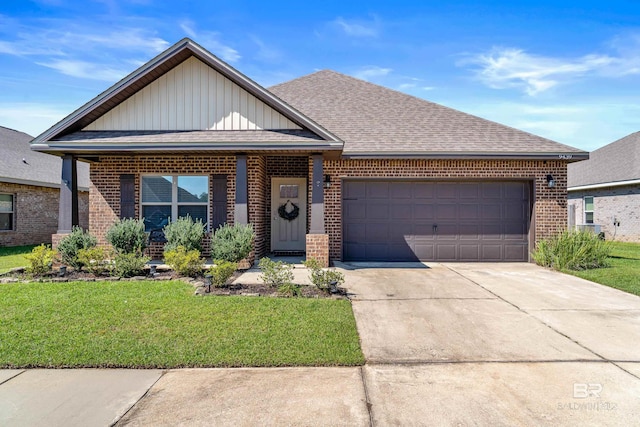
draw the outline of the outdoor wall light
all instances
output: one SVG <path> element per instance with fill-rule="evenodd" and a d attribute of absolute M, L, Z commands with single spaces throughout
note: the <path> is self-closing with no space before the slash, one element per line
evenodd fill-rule
<path fill-rule="evenodd" d="M 329 188 L 331 185 L 331 180 L 330 175 L 324 175 L 324 188 Z"/>
<path fill-rule="evenodd" d="M 554 177 L 550 174 L 549 173 L 546 177 L 547 183 L 549 188 L 551 188 L 555 187 L 556 181 L 555 183 Z"/>

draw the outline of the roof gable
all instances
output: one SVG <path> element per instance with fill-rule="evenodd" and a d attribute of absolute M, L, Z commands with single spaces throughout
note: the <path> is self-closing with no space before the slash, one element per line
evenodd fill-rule
<path fill-rule="evenodd" d="M 200 125 L 211 125 L 215 130 L 227 127 L 250 130 L 253 125 L 257 131 L 262 126 L 279 126 L 274 129 L 304 129 L 328 141 L 339 141 L 332 134 L 239 72 L 188 38 L 182 40 L 141 67 L 40 135 L 32 141 L 38 145 L 38 149 L 45 149 L 42 144 L 85 129 L 117 130 L 155 130 L 163 125 L 154 122 L 154 114 L 149 108 L 151 100 L 147 103 L 144 96 L 169 95 L 170 89 L 159 89 L 161 78 L 182 65 L 172 76 L 188 69 L 191 74 L 190 78 L 183 73 L 178 81 L 184 85 L 188 80 L 191 86 L 184 91 L 184 106 L 191 99 L 191 111 L 179 111 L 180 106 L 176 106 L 176 115 L 183 114 L 184 120 L 171 122 L 168 117 L 170 106 L 163 110 L 167 113 L 167 127 L 172 123 L 176 129 L 165 130 L 196 130 L 211 129 Z M 210 79 L 215 78 L 217 88 L 218 78 L 225 86 L 223 94 L 224 104 L 218 111 L 218 98 L 213 116 L 203 118 L 203 96 L 200 105 L 193 105 L 193 74 L 200 76 L 204 73 L 201 64 L 215 72 L 205 78 L 208 94 Z M 242 114 L 245 95 L 247 103 L 244 120 Z M 133 113 L 135 120 L 124 117 L 123 113 Z M 161 109 L 156 119 L 163 118 Z M 256 107 L 251 115 L 250 104 Z M 202 88 L 203 81 L 199 80 L 198 85 Z M 208 99 L 205 108 L 210 106 Z M 262 118 L 258 117 L 261 110 Z M 227 101 L 226 96 L 232 97 Z"/>
<path fill-rule="evenodd" d="M 222 74 L 193 56 L 187 59 L 116 106 L 85 127 L 84 131 L 150 131 L 169 130 L 173 131 L 190 130 L 225 130 L 301 129 L 301 127 Z"/>
<path fill-rule="evenodd" d="M 604 146 L 590 153 L 589 160 L 584 161 L 569 165 L 568 170 L 568 187 L 577 187 L 591 185 L 629 181 L 640 180 L 640 132 L 636 132 Z"/>
<path fill-rule="evenodd" d="M 347 157 L 429 157 L 434 158 L 477 157 L 558 158 L 587 158 L 586 152 L 522 131 L 390 89 L 329 70 L 324 70 L 268 88 L 273 93 L 333 133 L 344 141 L 343 155 Z"/>

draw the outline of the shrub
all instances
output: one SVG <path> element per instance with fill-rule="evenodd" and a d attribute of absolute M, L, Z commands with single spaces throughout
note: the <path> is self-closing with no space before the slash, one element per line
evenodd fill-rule
<path fill-rule="evenodd" d="M 246 258 L 250 253 L 253 247 L 254 232 L 251 224 L 245 225 L 237 225 L 231 226 L 224 224 L 216 230 L 211 239 L 212 258 L 224 260 L 236 263 Z"/>
<path fill-rule="evenodd" d="M 78 250 L 78 260 L 83 264 L 87 271 L 94 275 L 99 276 L 110 270 L 111 265 L 107 251 L 101 247 L 92 247 L 90 248 Z"/>
<path fill-rule="evenodd" d="M 338 286 L 344 283 L 344 276 L 341 272 L 331 269 L 326 269 L 322 267 L 319 261 L 313 258 L 312 257 L 302 263 L 311 271 L 309 277 L 311 282 L 320 290 L 329 293 L 333 282 L 337 287 Z"/>
<path fill-rule="evenodd" d="M 290 284 L 294 281 L 293 269 L 292 265 L 282 261 L 277 261 L 277 262 L 265 257 L 260 260 L 259 265 L 262 272 L 260 279 L 268 286 L 278 288 L 286 284 Z"/>
<path fill-rule="evenodd" d="M 180 275 L 193 277 L 201 273 L 204 267 L 205 259 L 200 257 L 200 251 L 196 249 L 188 250 L 183 246 L 181 245 L 172 250 L 165 251 L 164 255 L 165 261 L 172 269 Z"/>
<path fill-rule="evenodd" d="M 278 293 L 283 296 L 292 297 L 297 297 L 301 295 L 302 293 L 299 285 L 298 285 L 291 283 L 287 283 L 278 287 Z"/>
<path fill-rule="evenodd" d="M 51 270 L 54 259 L 56 255 L 56 251 L 45 245 L 42 244 L 33 248 L 30 254 L 25 255 L 25 257 L 29 263 L 29 265 L 26 269 L 26 273 L 36 276 L 42 276 Z"/>
<path fill-rule="evenodd" d="M 84 231 L 81 227 L 74 226 L 71 233 L 60 240 L 57 250 L 61 257 L 62 263 L 71 266 L 75 269 L 79 270 L 84 266 L 83 262 L 78 259 L 78 251 L 82 249 L 88 249 L 96 246 L 97 242 L 97 238 L 89 233 Z"/>
<path fill-rule="evenodd" d="M 165 247 L 165 251 L 170 251 L 182 246 L 188 251 L 196 250 L 201 251 L 201 244 L 204 233 L 204 226 L 200 219 L 194 222 L 190 216 L 178 218 L 175 222 L 170 223 L 164 227 L 163 231 L 167 240 Z"/>
<path fill-rule="evenodd" d="M 534 261 L 539 265 L 561 270 L 580 270 L 604 267 L 608 265 L 608 258 L 610 254 L 610 245 L 606 242 L 602 240 L 594 233 L 587 231 L 564 231 L 564 232 L 552 238 L 540 241 L 532 254 Z"/>
<path fill-rule="evenodd" d="M 216 287 L 224 287 L 231 276 L 233 275 L 237 268 L 237 263 L 222 260 L 218 260 L 214 262 L 214 264 L 209 270 L 209 275 L 211 275 L 212 280 L 212 284 Z"/>
<path fill-rule="evenodd" d="M 116 252 L 129 254 L 141 252 L 147 247 L 147 237 L 145 231 L 144 222 L 142 219 L 138 220 L 134 219 L 122 219 L 112 225 L 108 230 L 106 236 L 107 241 L 113 246 Z"/>
<path fill-rule="evenodd" d="M 149 257 L 144 256 L 139 252 L 128 253 L 122 252 L 115 255 L 113 271 L 120 277 L 130 277 L 144 274 L 144 268 L 146 263 L 150 261 Z"/>

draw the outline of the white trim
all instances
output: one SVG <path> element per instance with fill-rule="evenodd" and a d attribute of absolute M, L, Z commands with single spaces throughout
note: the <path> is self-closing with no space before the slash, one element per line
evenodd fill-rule
<path fill-rule="evenodd" d="M 582 186 L 568 187 L 567 191 L 579 191 L 584 190 L 597 189 L 611 187 L 625 186 L 630 185 L 640 184 L 640 179 L 633 179 L 635 180 L 630 180 L 613 182 L 585 185 Z"/>
<path fill-rule="evenodd" d="M 7 232 L 16 231 L 16 195 L 15 193 L 8 193 L 2 192 L 0 195 L 6 195 L 11 197 L 11 201 L 12 209 L 11 211 L 0 211 L 0 214 L 10 214 L 11 216 L 11 228 L 9 229 L 0 229 L 0 232 Z"/>

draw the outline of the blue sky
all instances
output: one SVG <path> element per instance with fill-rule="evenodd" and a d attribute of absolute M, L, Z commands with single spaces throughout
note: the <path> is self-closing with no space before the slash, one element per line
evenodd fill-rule
<path fill-rule="evenodd" d="M 640 5 L 633 1 L 403 1 L 236 1 L 83 0 L 3 1 L 0 7 L 0 125 L 24 131 L 35 136 L 186 35 L 265 87 L 322 69 L 332 69 L 586 150 L 593 150 L 640 129 Z"/>

